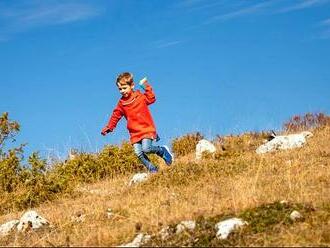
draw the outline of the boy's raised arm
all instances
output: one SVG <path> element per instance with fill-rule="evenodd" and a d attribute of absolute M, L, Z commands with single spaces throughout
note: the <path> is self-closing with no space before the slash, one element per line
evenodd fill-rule
<path fill-rule="evenodd" d="M 145 90 L 144 94 L 146 97 L 146 101 L 148 105 L 153 103 L 157 100 L 156 99 L 155 95 L 151 86 L 148 82 L 146 82 L 144 84 L 144 88 Z"/>

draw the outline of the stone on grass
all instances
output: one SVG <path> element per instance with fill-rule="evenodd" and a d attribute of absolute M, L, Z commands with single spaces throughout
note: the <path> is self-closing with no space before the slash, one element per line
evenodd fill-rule
<path fill-rule="evenodd" d="M 261 154 L 277 150 L 283 150 L 296 148 L 301 147 L 306 143 L 306 138 L 312 137 L 313 135 L 311 132 L 305 131 L 298 134 L 283 135 L 275 136 L 275 138 L 257 148 L 256 151 L 257 154 Z"/>
<path fill-rule="evenodd" d="M 181 221 L 176 227 L 176 234 L 178 234 L 182 232 L 187 229 L 190 230 L 194 230 L 196 226 L 196 222 L 194 221 L 189 220 L 187 221 Z"/>
<path fill-rule="evenodd" d="M 196 151 L 195 156 L 196 160 L 200 160 L 202 157 L 203 152 L 208 152 L 212 154 L 216 152 L 216 148 L 212 143 L 205 139 L 203 139 L 199 141 L 196 146 Z"/>
<path fill-rule="evenodd" d="M 9 235 L 11 231 L 13 231 L 18 224 L 19 222 L 19 220 L 12 220 L 10 221 L 5 223 L 1 225 L 0 226 L 0 237 L 3 237 Z"/>
<path fill-rule="evenodd" d="M 233 231 L 239 228 L 240 227 L 248 224 L 247 222 L 242 220 L 243 219 L 235 218 L 231 218 L 217 223 L 215 226 L 217 232 L 216 234 L 217 238 L 222 239 L 227 239 L 228 235 Z"/>
<path fill-rule="evenodd" d="M 137 235 L 132 242 L 118 246 L 121 247 L 139 247 L 146 243 L 147 242 L 151 239 L 151 236 L 147 234 L 145 234 L 141 233 Z"/>
<path fill-rule="evenodd" d="M 166 240 L 171 234 L 171 230 L 169 226 L 165 226 L 167 227 L 164 227 L 160 230 L 158 234 L 161 238 L 162 240 Z"/>
<path fill-rule="evenodd" d="M 48 226 L 49 224 L 49 222 L 38 214 L 36 211 L 31 210 L 26 212 L 25 212 L 21 218 L 18 225 L 17 226 L 17 230 L 21 232 L 27 230 L 28 228 L 37 229 L 42 228 L 40 227 Z"/>
<path fill-rule="evenodd" d="M 114 215 L 113 210 L 110 208 L 108 208 L 106 212 L 108 220 L 109 219 L 111 219 Z"/>
<path fill-rule="evenodd" d="M 140 183 L 147 180 L 148 176 L 148 174 L 146 173 L 139 173 L 135 174 L 132 178 L 129 183 L 129 186 L 132 186 L 134 184 Z"/>
<path fill-rule="evenodd" d="M 296 221 L 302 219 L 303 217 L 300 212 L 299 212 L 295 210 L 290 214 L 290 218 L 292 221 Z"/>

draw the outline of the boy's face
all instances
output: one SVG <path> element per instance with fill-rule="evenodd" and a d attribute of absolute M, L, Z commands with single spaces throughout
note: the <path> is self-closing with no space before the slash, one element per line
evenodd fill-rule
<path fill-rule="evenodd" d="M 117 86 L 119 91 L 121 95 L 125 98 L 129 97 L 133 91 L 134 87 L 134 83 L 131 85 L 126 84 L 122 84 L 118 83 Z"/>

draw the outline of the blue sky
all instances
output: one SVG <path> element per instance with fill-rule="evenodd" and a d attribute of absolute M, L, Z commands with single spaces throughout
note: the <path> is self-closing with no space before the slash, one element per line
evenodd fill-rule
<path fill-rule="evenodd" d="M 207 138 L 228 134 L 281 128 L 282 123 L 295 114 L 303 114 L 307 112 L 323 112 L 330 114 L 330 0 L 278 0 L 274 1 L 240 0 L 98 0 L 63 1 L 47 0 L 10 1 L 0 0 L 0 83 L 1 89 L 0 112 L 9 112 L 11 118 L 21 123 L 21 131 L 17 140 L 18 144 L 27 142 L 26 152 L 39 151 L 44 155 L 64 156 L 69 148 L 73 147 L 81 150 L 95 152 L 107 144 L 117 144 L 128 139 L 125 120 L 121 121 L 113 134 L 103 137 L 100 133 L 120 96 L 114 82 L 118 74 L 124 71 L 131 71 L 137 81 L 146 75 L 157 94 L 157 101 L 151 108 L 161 140 L 160 144 L 169 143 L 175 137 L 200 130 Z"/>

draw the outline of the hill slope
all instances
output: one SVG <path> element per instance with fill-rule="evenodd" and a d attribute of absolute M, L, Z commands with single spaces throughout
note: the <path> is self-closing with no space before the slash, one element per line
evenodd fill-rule
<path fill-rule="evenodd" d="M 129 242 L 140 232 L 154 235 L 147 245 L 171 245 L 180 246 L 184 245 L 213 246 L 229 245 L 262 246 L 330 245 L 330 127 L 324 127 L 313 131 L 314 135 L 304 147 L 257 156 L 254 149 L 234 152 L 220 153 L 214 158 L 208 158 L 196 163 L 192 154 L 178 158 L 172 166 L 168 167 L 162 163 L 160 172 L 152 176 L 145 182 L 129 187 L 127 184 L 132 175 L 122 175 L 92 184 L 80 185 L 73 194 L 41 205 L 35 209 L 54 226 L 48 229 L 20 234 L 15 233 L 0 240 L 0 245 L 15 246 L 60 246 L 64 245 L 81 246 L 114 246 Z M 214 223 L 228 216 L 237 216 L 248 219 L 249 226 L 231 235 L 228 240 L 222 241 L 215 238 Z M 161 240 L 157 234 L 165 226 L 172 227 L 183 220 L 197 220 L 197 228 L 192 231 L 186 231 L 178 235 L 174 235 L 166 240 Z M 298 222 L 287 221 L 288 213 L 297 208 L 305 218 Z M 0 217 L 0 223 L 19 218 L 23 212 L 14 212 Z M 288 201 L 285 205 L 278 203 L 283 200 Z M 110 207 L 112 215 L 108 216 L 107 212 Z"/>

